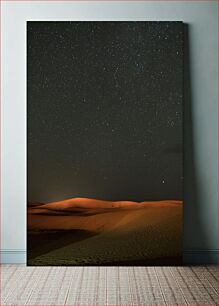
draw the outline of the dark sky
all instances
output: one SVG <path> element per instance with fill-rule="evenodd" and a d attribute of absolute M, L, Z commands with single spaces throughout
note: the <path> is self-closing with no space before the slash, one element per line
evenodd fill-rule
<path fill-rule="evenodd" d="M 116 200 L 137 200 L 182 199 L 182 107 L 183 49 L 183 23 L 179 22 L 27 22 L 28 76 L 27 82 L 28 90 L 27 108 L 28 116 L 28 199 L 32 201 L 49 201 L 60 200 L 72 197 L 86 197 Z"/>

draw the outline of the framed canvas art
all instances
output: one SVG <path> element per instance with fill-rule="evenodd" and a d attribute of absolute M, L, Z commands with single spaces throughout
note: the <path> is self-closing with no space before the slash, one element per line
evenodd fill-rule
<path fill-rule="evenodd" d="M 29 21 L 27 25 L 27 154 L 28 161 L 27 186 L 27 264 L 36 266 L 47 265 L 177 265 L 182 264 L 183 176 L 183 154 L 182 150 L 183 132 L 183 22 L 109 21 Z"/>

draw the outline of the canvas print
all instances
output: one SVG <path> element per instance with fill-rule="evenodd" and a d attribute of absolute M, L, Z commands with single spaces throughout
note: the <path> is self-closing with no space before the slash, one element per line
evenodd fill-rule
<path fill-rule="evenodd" d="M 27 23 L 27 203 L 27 264 L 32 266 L 61 265 L 126 265 L 179 265 L 182 261 L 182 250 L 183 176 L 182 165 L 183 51 L 183 22 L 74 22 L 32 21 Z"/>

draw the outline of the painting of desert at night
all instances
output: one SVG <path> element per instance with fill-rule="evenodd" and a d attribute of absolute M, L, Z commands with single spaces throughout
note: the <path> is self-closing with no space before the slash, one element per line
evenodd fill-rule
<path fill-rule="evenodd" d="M 27 26 L 27 265 L 32 266 L 121 266 L 182 265 L 183 176 L 182 163 L 183 115 L 183 23 L 179 22 L 89 21 L 28 21 Z"/>

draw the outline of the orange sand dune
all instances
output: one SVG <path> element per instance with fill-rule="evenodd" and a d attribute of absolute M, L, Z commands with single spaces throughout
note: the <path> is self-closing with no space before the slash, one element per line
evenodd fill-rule
<path fill-rule="evenodd" d="M 169 204 L 167 205 L 174 204 L 178 205 L 182 202 L 180 201 L 174 200 L 152 201 L 137 202 L 131 201 L 110 201 L 94 199 L 84 198 L 71 198 L 73 199 L 69 199 L 61 201 L 48 203 L 37 207 L 42 209 L 57 210 L 63 210 L 67 209 L 68 210 L 77 208 L 86 209 L 99 209 L 126 208 L 124 209 L 130 208 L 132 209 L 143 208 L 147 207 L 149 205 L 164 205 Z"/>
<path fill-rule="evenodd" d="M 165 200 L 167 201 L 141 202 L 119 201 L 115 202 L 92 199 L 78 198 L 36 206 L 28 206 L 28 230 L 30 257 L 27 263 L 35 265 L 60 265 L 64 264 L 71 265 L 98 264 L 128 262 L 133 262 L 140 260 L 141 264 L 146 260 L 168 258 L 176 258 L 177 265 L 180 262 L 182 247 L 181 241 L 182 237 L 182 210 L 183 206 L 181 201 Z"/>
<path fill-rule="evenodd" d="M 72 199 L 50 203 L 34 207 L 28 207 L 28 226 L 29 230 L 65 230 L 80 229 L 97 232 L 108 231 L 117 228 L 129 230 L 138 227 L 145 226 L 145 222 L 155 224 L 165 216 L 175 214 L 176 211 L 181 211 L 182 207 L 182 202 L 173 200 L 145 202 L 118 201 L 116 202 L 82 198 L 74 198 Z"/>

